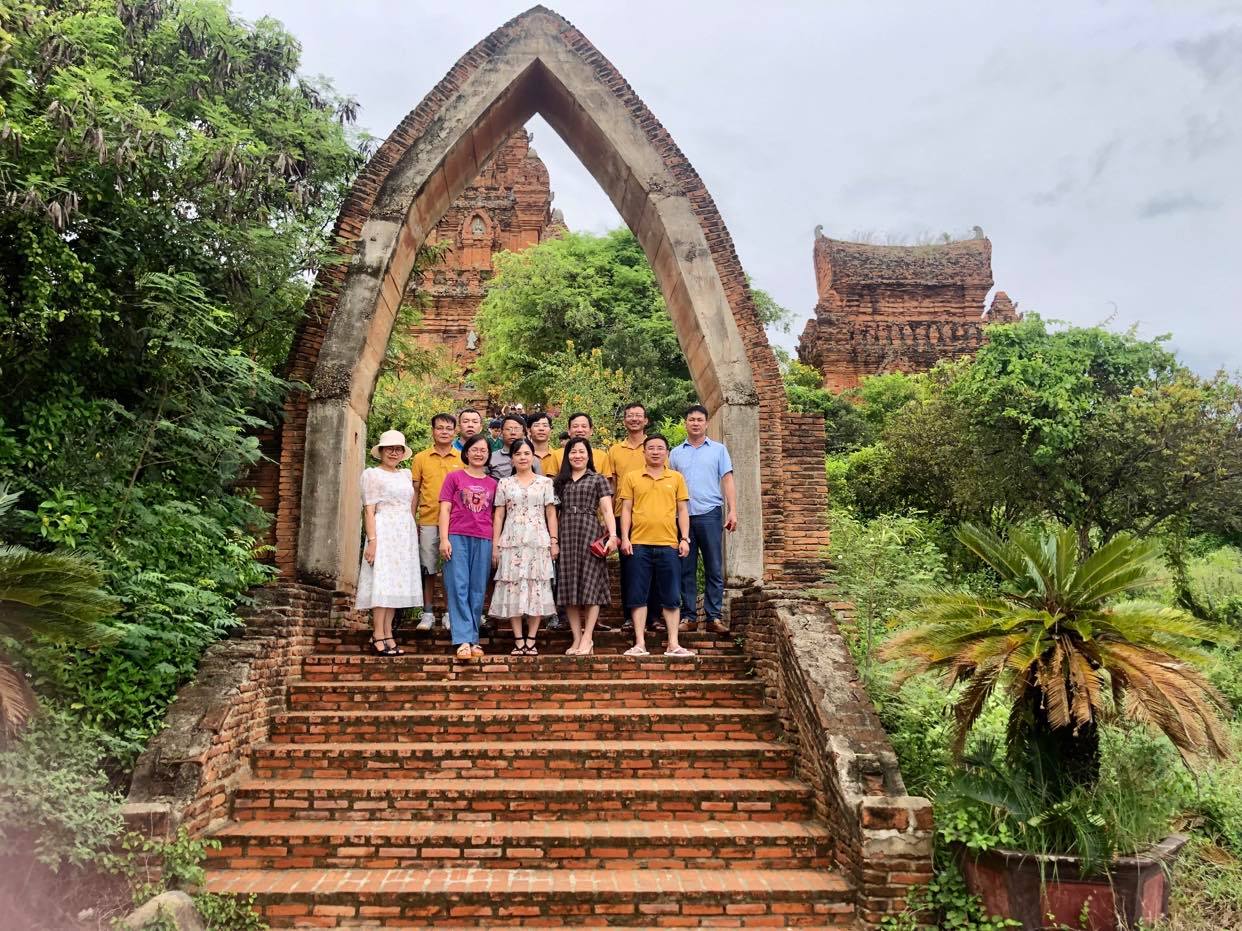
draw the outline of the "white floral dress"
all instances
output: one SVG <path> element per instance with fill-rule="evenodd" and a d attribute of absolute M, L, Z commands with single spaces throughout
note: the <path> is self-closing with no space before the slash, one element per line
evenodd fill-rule
<path fill-rule="evenodd" d="M 419 606 L 423 603 L 417 529 L 412 511 L 413 489 L 410 469 L 391 471 L 372 466 L 363 472 L 361 481 L 364 506 L 375 505 L 376 553 L 373 566 L 362 557 L 355 608 L 359 610 L 368 610 L 375 607 L 399 608 Z"/>
<path fill-rule="evenodd" d="M 552 481 L 549 477 L 536 476 L 529 486 L 523 487 L 515 477 L 506 477 L 499 482 L 494 505 L 506 507 L 505 522 L 499 542 L 494 594 L 488 613 L 493 617 L 546 616 L 556 612 L 552 589 L 553 567 L 550 537 L 546 522 L 545 507 L 557 504 Z"/>

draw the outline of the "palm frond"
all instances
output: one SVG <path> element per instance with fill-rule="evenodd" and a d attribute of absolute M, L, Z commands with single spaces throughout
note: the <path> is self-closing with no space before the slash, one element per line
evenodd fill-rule
<path fill-rule="evenodd" d="M 1128 535 L 1122 533 L 1103 546 L 1084 561 L 1074 574 L 1072 581 L 1066 587 L 1066 594 L 1074 603 L 1086 607 L 1118 597 L 1133 591 L 1152 587 L 1160 582 L 1159 563 L 1159 548 L 1152 544 L 1136 540 Z"/>
<path fill-rule="evenodd" d="M 34 711 L 36 704 L 35 697 L 30 687 L 21 673 L 4 654 L 0 652 L 0 746 L 4 746 L 9 740 L 18 734 Z"/>
<path fill-rule="evenodd" d="M 1028 567 L 1025 559 L 1014 547 L 990 530 L 971 523 L 964 523 L 957 528 L 955 537 L 969 550 L 990 566 L 1005 580 L 1018 580 L 1026 577 Z"/>
<path fill-rule="evenodd" d="M 19 639 L 34 635 L 93 648 L 116 642 L 121 634 L 101 623 L 119 610 L 120 602 L 101 588 L 102 578 L 94 565 L 84 558 L 71 554 L 33 552 L 20 547 L 4 546 L 0 548 L 0 634 Z"/>

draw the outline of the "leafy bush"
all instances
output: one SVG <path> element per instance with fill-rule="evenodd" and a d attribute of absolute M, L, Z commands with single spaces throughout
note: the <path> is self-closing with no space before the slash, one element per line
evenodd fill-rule
<path fill-rule="evenodd" d="M 62 714 L 46 713 L 37 717 L 11 748 L 0 753 L 0 845 L 8 855 L 21 857 L 27 855 L 56 873 L 67 866 L 84 867 L 102 860 L 122 832 L 121 798 L 109 785 L 100 764 L 107 751 L 107 739 Z"/>
<path fill-rule="evenodd" d="M 894 916 L 885 916 L 881 924 L 883 931 L 921 931 L 929 926 L 925 920 L 929 916 L 936 922 L 931 927 L 945 931 L 1003 931 L 1008 928 L 1020 927 L 1020 922 L 1002 917 L 987 915 L 979 898 L 968 892 L 962 875 L 956 867 L 946 862 L 938 865 L 937 872 L 929 884 L 913 891 L 908 898 L 906 910 Z"/>

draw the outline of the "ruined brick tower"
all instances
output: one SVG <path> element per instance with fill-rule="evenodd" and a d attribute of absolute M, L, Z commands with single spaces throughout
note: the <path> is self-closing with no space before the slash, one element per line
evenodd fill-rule
<path fill-rule="evenodd" d="M 998 292 L 986 312 L 984 302 L 993 285 L 990 241 L 984 237 L 942 244 L 911 246 L 881 246 L 828 239 L 817 229 L 813 254 L 818 296 L 814 319 L 809 320 L 799 340 L 798 355 L 801 361 L 822 371 L 827 389 L 839 392 L 857 386 L 862 376 L 881 373 L 926 371 L 940 360 L 973 353 L 984 343 L 984 325 L 1018 320 L 1015 306 L 1004 292 Z"/>
<path fill-rule="evenodd" d="M 479 339 L 474 323 L 493 271 L 493 254 L 503 250 L 518 252 L 565 230 L 559 211 L 553 211 L 548 169 L 530 146 L 531 136 L 522 128 L 507 138 L 471 184 L 450 207 L 428 239 L 428 245 L 449 244 L 441 261 L 410 279 L 406 296 L 411 299 L 417 291 L 425 304 L 421 323 L 410 331 L 422 345 L 447 348 L 457 369 L 464 373 L 463 382 L 467 382 L 479 355 Z M 463 400 L 476 400 L 471 389 L 465 384 L 460 393 Z"/>

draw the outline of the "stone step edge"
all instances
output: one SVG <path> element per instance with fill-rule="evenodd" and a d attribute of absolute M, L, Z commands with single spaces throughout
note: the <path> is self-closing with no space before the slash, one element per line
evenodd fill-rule
<path fill-rule="evenodd" d="M 478 897 L 493 905 L 497 895 L 585 895 L 594 899 L 643 895 L 694 897 L 736 896 L 769 899 L 787 894 L 797 896 L 818 895 L 839 900 L 852 898 L 852 889 L 844 876 L 835 870 L 731 869 L 725 870 L 679 869 L 624 870 L 496 869 L 451 867 L 425 870 L 389 869 L 207 870 L 206 891 L 221 893 L 321 897 L 343 894 L 352 901 L 364 895 L 444 897 L 448 892 L 459 902 Z"/>
<path fill-rule="evenodd" d="M 298 778 L 245 779 L 237 785 L 236 792 L 294 792 L 341 793 L 362 792 L 371 797 L 405 792 L 442 794 L 455 792 L 467 795 L 512 792 L 530 794 L 564 796 L 600 792 L 632 792 L 639 795 L 679 793 L 753 794 L 757 792 L 795 793 L 806 798 L 814 794 L 809 784 L 796 779 L 766 778 L 744 779 L 639 779 L 613 778 L 557 780 L 544 777 L 525 778 L 495 778 L 482 785 L 475 779 L 435 779 L 430 786 L 427 779 L 402 779 L 384 780 L 379 786 L 372 779 L 328 779 Z"/>
<path fill-rule="evenodd" d="M 668 679 L 585 679 L 581 680 L 527 679 L 472 679 L 426 680 L 377 679 L 359 681 L 335 682 L 323 682 L 298 678 L 290 681 L 287 686 L 293 690 L 355 689 L 412 689 L 416 690 L 455 689 L 465 690 L 500 689 L 544 690 L 555 688 L 570 691 L 577 691 L 588 688 L 702 688 L 762 688 L 763 682 L 755 678 L 733 679 L 688 678 Z"/>
<path fill-rule="evenodd" d="M 775 721 L 778 713 L 766 707 L 756 708 L 723 707 L 703 708 L 667 708 L 640 706 L 641 707 L 597 708 L 434 709 L 392 710 L 379 709 L 319 710 L 302 710 L 280 711 L 273 715 L 273 721 L 297 721 L 309 718 L 357 720 L 371 719 L 401 721 L 485 721 L 510 718 L 553 720 L 652 718 L 688 721 L 746 719 Z"/>
<path fill-rule="evenodd" d="M 273 820 L 265 821 L 228 822 L 212 831 L 208 836 L 217 839 L 262 841 L 273 837 L 307 839 L 373 840 L 382 839 L 414 840 L 439 839 L 467 842 L 495 839 L 560 842 L 578 840 L 642 841 L 699 843 L 705 841 L 747 839 L 825 841 L 833 836 L 825 823 L 813 821 L 580 821 L 575 820 L 498 822 L 406 821 Z"/>
<path fill-rule="evenodd" d="M 792 754 L 792 748 L 783 742 L 739 740 L 649 741 L 599 740 L 539 740 L 525 744 L 515 741 L 382 742 L 362 743 L 329 742 L 301 743 L 261 742 L 253 746 L 254 752 L 278 752 L 283 755 L 293 755 L 330 750 L 335 750 L 353 755 L 362 751 L 405 752 L 433 751 L 442 755 L 484 752 L 515 754 L 528 750 L 605 754 L 616 751 L 649 751 L 671 754 L 711 751 L 780 751 Z"/>

